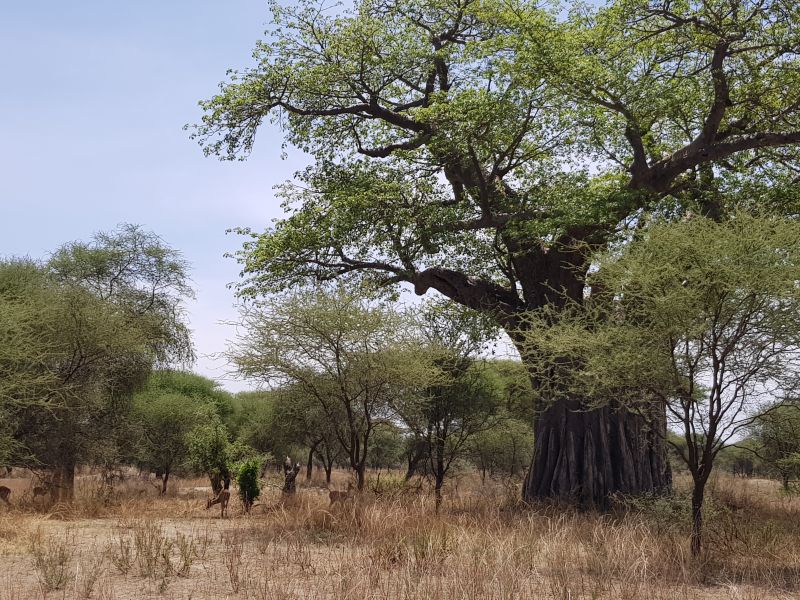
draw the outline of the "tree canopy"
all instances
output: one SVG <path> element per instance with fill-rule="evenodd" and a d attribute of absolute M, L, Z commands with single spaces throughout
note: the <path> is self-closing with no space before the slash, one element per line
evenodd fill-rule
<path fill-rule="evenodd" d="M 737 207 L 797 214 L 798 145 L 800 141 L 800 8 L 782 0 L 610 0 L 596 6 L 578 2 L 550 9 L 528 1 L 460 0 L 362 0 L 345 9 L 307 0 L 287 7 L 275 6 L 268 38 L 256 44 L 253 67 L 232 73 L 216 95 L 201 104 L 206 113 L 193 132 L 207 153 L 225 159 L 246 158 L 263 121 L 280 124 L 287 143 L 311 155 L 315 163 L 281 189 L 286 215 L 262 233 L 241 229 L 248 238 L 238 256 L 243 268 L 239 292 L 248 298 L 337 278 L 393 293 L 403 283 L 420 295 L 432 290 L 491 317 L 509 332 L 524 357 L 523 315 L 533 309 L 583 301 L 594 251 L 621 243 L 656 218 L 676 219 L 694 213 L 721 221 Z M 671 484 L 663 446 L 643 441 L 641 415 L 586 409 L 603 399 L 558 396 L 550 399 L 536 415 L 534 464 L 523 497 L 583 498 L 591 504 L 603 504 L 610 494 L 662 490 Z M 594 480 L 612 455 L 619 455 L 605 481 Z M 590 431 L 620 431 L 602 442 Z"/>

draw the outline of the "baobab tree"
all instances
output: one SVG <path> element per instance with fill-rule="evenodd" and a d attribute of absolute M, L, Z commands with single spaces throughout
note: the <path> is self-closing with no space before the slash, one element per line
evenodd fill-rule
<path fill-rule="evenodd" d="M 288 143 L 312 155 L 316 163 L 283 189 L 288 214 L 283 220 L 247 241 L 239 255 L 245 277 L 239 292 L 248 297 L 312 282 L 347 279 L 390 290 L 405 283 L 420 295 L 433 291 L 489 316 L 510 334 L 526 362 L 522 315 L 536 308 L 583 300 L 592 251 L 612 243 L 620 229 L 651 209 L 680 215 L 687 209 L 724 219 L 730 193 L 778 184 L 796 168 L 800 135 L 799 34 L 797 5 L 775 0 L 611 1 L 595 9 L 582 5 L 565 17 L 532 4 L 468 0 L 362 0 L 349 10 L 328 10 L 312 1 L 274 9 L 271 37 L 255 46 L 255 67 L 231 74 L 217 95 L 202 103 L 206 113 L 194 133 L 208 154 L 234 160 L 248 155 L 263 122 L 269 119 L 283 127 Z M 612 492 L 637 493 L 670 487 L 671 479 L 663 443 L 642 434 L 651 426 L 647 416 L 585 398 L 559 394 L 542 400 L 535 423 L 535 451 L 523 495 L 602 505 Z"/>

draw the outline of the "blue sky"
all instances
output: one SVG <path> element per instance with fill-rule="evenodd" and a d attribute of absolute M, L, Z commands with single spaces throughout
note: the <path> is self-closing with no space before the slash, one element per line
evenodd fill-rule
<path fill-rule="evenodd" d="M 205 157 L 181 126 L 199 119 L 198 100 L 212 95 L 228 69 L 248 66 L 254 41 L 262 36 L 269 16 L 265 0 L 189 1 L 185 0 L 122 2 L 83 0 L 76 2 L 26 0 L 0 3 L 0 132 L 0 254 L 42 257 L 65 241 L 88 238 L 96 230 L 110 229 L 120 222 L 140 223 L 159 234 L 190 261 L 198 298 L 189 307 L 199 359 L 195 370 L 220 380 L 226 369 L 207 355 L 222 351 L 231 330 L 219 322 L 235 318 L 234 297 L 225 285 L 237 279 L 237 265 L 222 255 L 238 247 L 240 240 L 224 231 L 231 226 L 262 228 L 281 212 L 271 189 L 304 165 L 297 151 L 287 160 L 280 159 L 281 132 L 266 126 L 261 132 L 256 149 L 249 161 L 231 163 Z M 242 382 L 223 381 L 228 389 L 242 389 Z"/>

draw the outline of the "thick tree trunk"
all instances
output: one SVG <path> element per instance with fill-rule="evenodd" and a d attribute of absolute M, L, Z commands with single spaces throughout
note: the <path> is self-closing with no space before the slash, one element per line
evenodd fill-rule
<path fill-rule="evenodd" d="M 162 478 L 162 487 L 159 495 L 166 496 L 168 484 L 169 477 L 170 473 L 169 469 L 168 469 L 164 471 Z"/>
<path fill-rule="evenodd" d="M 535 442 L 533 459 L 523 487 L 523 498 L 527 501 L 538 499 L 552 499 L 589 508 L 605 509 L 614 493 L 632 494 L 667 491 L 671 488 L 671 472 L 667 459 L 663 435 L 663 419 L 656 414 L 653 425 L 640 415 L 605 407 L 593 410 L 582 410 L 580 402 L 573 400 L 559 400 L 540 415 L 535 425 Z"/>

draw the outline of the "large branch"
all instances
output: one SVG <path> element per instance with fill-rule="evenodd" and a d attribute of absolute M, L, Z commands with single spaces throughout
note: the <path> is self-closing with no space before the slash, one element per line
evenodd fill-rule
<path fill-rule="evenodd" d="M 523 308 L 523 304 L 515 290 L 487 280 L 469 277 L 463 273 L 454 270 L 438 267 L 434 267 L 415 273 L 410 277 L 410 281 L 414 286 L 414 290 L 417 295 L 422 295 L 432 288 L 453 300 L 472 309 L 484 311 L 488 310 L 497 313 L 498 318 L 509 317 Z"/>
<path fill-rule="evenodd" d="M 778 132 L 766 132 L 744 136 L 718 143 L 694 148 L 690 145 L 676 152 L 669 157 L 653 164 L 639 177 L 634 176 L 629 186 L 634 189 L 645 189 L 660 193 L 669 192 L 673 185 L 674 181 L 680 174 L 700 165 L 721 160 L 743 151 L 769 148 L 796 144 L 800 144 L 800 131 L 782 133 Z"/>

